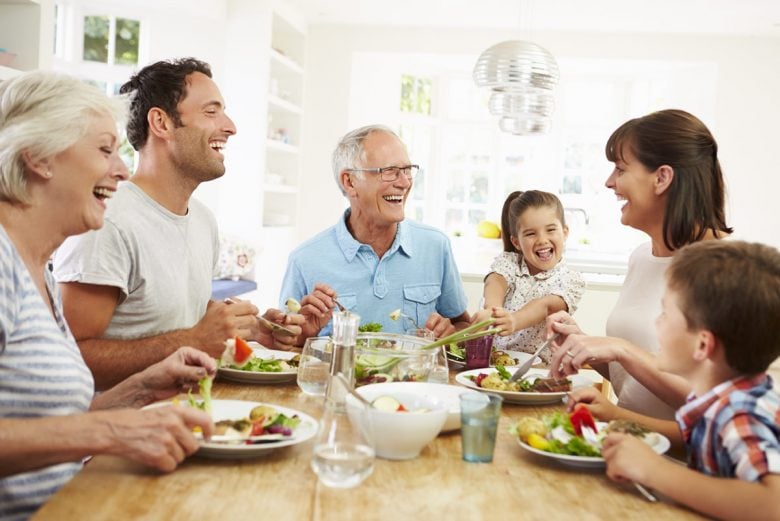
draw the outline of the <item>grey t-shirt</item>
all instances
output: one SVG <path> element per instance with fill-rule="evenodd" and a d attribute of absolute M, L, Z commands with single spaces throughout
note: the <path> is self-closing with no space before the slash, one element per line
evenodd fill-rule
<path fill-rule="evenodd" d="M 54 274 L 57 282 L 77 282 L 118 287 L 120 291 L 120 301 L 105 333 L 105 337 L 126 339 L 144 337 L 193 326 L 203 317 L 211 292 L 211 281 L 219 253 L 218 229 L 213 214 L 199 201 L 190 198 L 187 216 L 179 216 L 162 207 L 132 182 L 124 182 L 108 204 L 103 228 L 67 239 L 57 251 L 54 261 Z"/>

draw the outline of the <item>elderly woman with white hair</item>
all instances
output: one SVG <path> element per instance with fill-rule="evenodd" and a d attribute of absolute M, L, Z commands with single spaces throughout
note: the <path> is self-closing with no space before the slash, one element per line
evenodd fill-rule
<path fill-rule="evenodd" d="M 107 200 L 129 173 L 118 155 L 117 119 L 124 118 L 125 102 L 107 97 L 73 77 L 49 72 L 31 72 L 0 84 L 0 519 L 26 519 L 81 468 L 82 460 L 89 455 L 110 454 L 123 456 L 168 472 L 199 447 L 192 428 L 199 426 L 208 437 L 214 428 L 208 415 L 188 407 L 162 407 L 140 410 L 142 406 L 174 395 L 215 371 L 215 362 L 206 354 L 187 347 L 95 397 L 93 379 L 62 316 L 61 300 L 47 264 L 52 254 L 66 237 L 102 227 Z"/>

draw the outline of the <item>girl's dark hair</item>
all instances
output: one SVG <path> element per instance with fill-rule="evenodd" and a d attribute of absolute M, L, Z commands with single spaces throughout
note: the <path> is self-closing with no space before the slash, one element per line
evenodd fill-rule
<path fill-rule="evenodd" d="M 187 77 L 195 72 L 199 72 L 211 78 L 212 74 L 208 64 L 194 58 L 183 58 L 169 61 L 160 61 L 145 67 L 132 76 L 120 89 L 120 94 L 131 94 L 130 112 L 127 127 L 127 138 L 135 150 L 140 150 L 145 144 L 148 138 L 148 124 L 147 117 L 149 110 L 155 107 L 162 109 L 173 121 L 177 127 L 181 126 L 180 114 L 177 108 L 179 103 L 187 96 Z"/>
<path fill-rule="evenodd" d="M 503 205 L 501 219 L 502 235 L 502 239 L 505 252 L 509 252 L 522 253 L 511 243 L 511 236 L 517 236 L 517 221 L 520 215 L 526 210 L 530 208 L 551 207 L 555 208 L 557 216 L 563 226 L 566 226 L 564 213 L 564 209 L 560 200 L 557 196 L 551 193 L 535 190 L 529 190 L 527 191 L 517 191 L 513 192 L 508 196 Z"/>
<path fill-rule="evenodd" d="M 709 230 L 730 234 L 734 230 L 727 226 L 725 218 L 725 194 L 724 181 L 717 155 L 717 143 L 708 129 L 699 119 L 685 111 L 671 109 L 652 113 L 643 117 L 629 120 L 613 132 L 606 145 L 606 157 L 610 161 L 624 160 L 624 151 L 627 147 L 642 165 L 652 172 L 664 165 L 670 166 L 674 171 L 663 219 L 664 244 L 671 250 L 676 250 L 687 244 L 701 240 Z"/>

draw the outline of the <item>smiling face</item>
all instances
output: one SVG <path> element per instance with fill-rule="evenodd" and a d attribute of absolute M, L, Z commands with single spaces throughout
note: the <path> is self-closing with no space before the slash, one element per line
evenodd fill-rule
<path fill-rule="evenodd" d="M 520 250 L 532 275 L 554 268 L 560 261 L 562 257 L 566 239 L 568 235 L 568 227 L 562 225 L 557 213 L 555 206 L 527 207 L 518 217 L 516 227 L 518 236 L 512 236 L 512 242 L 515 247 Z"/>
<path fill-rule="evenodd" d="M 171 144 L 172 161 L 179 171 L 198 183 L 212 180 L 224 175 L 225 170 L 223 150 L 229 137 L 236 133 L 236 128 L 232 120 L 226 115 L 224 101 L 218 88 L 211 78 L 199 72 L 195 72 L 188 76 L 186 97 L 177 106 L 182 125 L 174 129 L 174 138 Z"/>
<path fill-rule="evenodd" d="M 53 157 L 48 165 L 51 176 L 48 180 L 49 189 L 52 194 L 51 211 L 66 217 L 62 221 L 67 235 L 74 235 L 102 227 L 106 203 L 116 190 L 119 181 L 129 179 L 128 170 L 118 154 L 119 142 L 114 119 L 108 115 L 94 116 L 90 118 L 86 134 L 69 148 Z"/>
<path fill-rule="evenodd" d="M 369 227 L 387 227 L 401 222 L 405 216 L 404 209 L 405 203 L 413 182 L 404 175 L 399 175 L 395 181 L 382 181 L 379 174 L 369 172 L 349 173 L 352 189 L 348 191 L 352 209 L 353 216 Z M 395 137 L 384 132 L 373 132 L 364 139 L 365 162 L 355 168 L 378 168 L 392 166 L 408 166 L 410 162 L 405 146 Z"/>
<path fill-rule="evenodd" d="M 689 377 L 693 374 L 693 370 L 697 365 L 694 359 L 694 352 L 699 344 L 699 334 L 688 327 L 687 321 L 680 308 L 681 298 L 678 292 L 672 289 L 667 285 L 662 301 L 661 312 L 656 320 L 656 330 L 660 348 L 657 363 L 659 369 L 685 377 Z"/>
<path fill-rule="evenodd" d="M 648 233 L 662 225 L 665 205 L 665 194 L 657 195 L 656 190 L 656 175 L 638 161 L 628 145 L 623 145 L 622 150 L 622 158 L 617 158 L 615 162 L 615 168 L 605 183 L 606 187 L 612 189 L 620 201 L 626 201 L 621 210 L 621 223 Z"/>

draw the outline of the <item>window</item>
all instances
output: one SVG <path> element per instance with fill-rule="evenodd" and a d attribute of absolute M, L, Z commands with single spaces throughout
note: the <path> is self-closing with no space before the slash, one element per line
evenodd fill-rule
<path fill-rule="evenodd" d="M 647 239 L 645 235 L 620 224 L 620 203 L 603 184 L 613 168 L 604 155 L 604 146 L 611 132 L 624 121 L 662 108 L 683 107 L 710 125 L 714 113 L 717 72 L 714 64 L 610 60 L 558 59 L 562 77 L 556 92 L 556 107 L 552 131 L 546 136 L 515 136 L 499 131 L 498 118 L 490 115 L 487 108 L 488 92 L 476 88 L 471 78 L 474 56 L 374 53 L 356 53 L 353 60 L 352 93 L 367 93 L 365 97 L 353 94 L 350 98 L 350 128 L 379 120 L 397 129 L 409 150 L 410 158 L 422 167 L 407 205 L 408 216 L 445 230 L 449 235 L 475 236 L 477 222 L 487 219 L 498 223 L 504 198 L 513 190 L 540 189 L 558 194 L 566 208 L 570 235 L 567 247 L 623 255 Z"/>
<path fill-rule="evenodd" d="M 138 64 L 145 62 L 144 27 L 143 20 L 123 12 L 116 7 L 108 4 L 102 5 L 83 5 L 78 2 L 63 2 L 55 3 L 55 56 L 54 65 L 56 69 L 75 75 L 98 88 L 110 96 L 118 94 L 120 88 L 129 78 Z M 134 151 L 127 141 L 123 140 L 119 151 L 132 173 L 136 161 Z"/>

